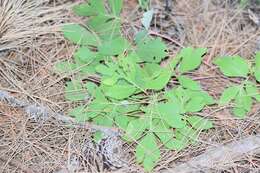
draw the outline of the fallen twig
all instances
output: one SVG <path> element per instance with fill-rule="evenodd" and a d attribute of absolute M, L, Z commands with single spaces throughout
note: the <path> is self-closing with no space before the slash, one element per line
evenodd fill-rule
<path fill-rule="evenodd" d="M 77 122 L 72 118 L 59 113 L 55 113 L 43 106 L 39 105 L 32 104 L 28 102 L 19 100 L 12 96 L 9 92 L 0 90 L 0 101 L 5 103 L 13 107 L 18 108 L 22 108 L 28 115 L 28 116 L 36 121 L 43 121 L 48 119 L 49 118 L 53 118 L 66 124 L 77 128 L 81 128 L 88 129 L 92 131 L 100 131 L 104 133 L 105 135 L 110 136 L 116 136 L 120 135 L 120 133 L 118 129 L 114 128 L 109 128 L 101 126 L 90 124 L 92 123 L 81 123 Z"/>
<path fill-rule="evenodd" d="M 163 173 L 193 173 L 197 172 L 204 171 L 208 172 L 211 169 L 215 169 L 219 168 L 224 165 L 230 163 L 246 154 L 255 153 L 256 153 L 260 152 L 260 136 L 259 134 L 255 136 L 250 136 L 230 143 L 225 145 L 221 145 L 212 149 L 205 151 L 205 153 L 198 156 L 185 163 L 179 165 L 174 168 L 168 169 L 161 172 Z"/>

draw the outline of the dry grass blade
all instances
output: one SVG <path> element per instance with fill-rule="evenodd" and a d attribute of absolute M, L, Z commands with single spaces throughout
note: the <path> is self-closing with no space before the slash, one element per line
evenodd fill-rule
<path fill-rule="evenodd" d="M 22 47 L 26 47 L 29 46 L 33 39 L 40 36 L 44 34 L 48 34 L 53 33 L 58 30 L 58 28 L 62 21 L 64 21 L 65 14 L 64 11 L 65 8 L 70 8 L 71 6 L 66 5 L 55 6 L 50 8 L 48 4 L 48 0 L 0 0 L 0 51 Z"/>

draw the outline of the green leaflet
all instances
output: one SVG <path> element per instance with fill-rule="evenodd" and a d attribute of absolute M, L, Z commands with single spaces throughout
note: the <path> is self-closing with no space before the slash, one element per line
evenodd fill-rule
<path fill-rule="evenodd" d="M 69 24 L 71 25 L 67 25 L 63 26 L 62 30 L 64 34 L 64 37 L 76 44 L 82 45 L 85 46 L 89 46 L 87 45 L 93 46 L 97 46 L 99 45 L 99 41 L 98 38 L 89 31 L 83 27 L 77 24 Z"/>
<path fill-rule="evenodd" d="M 54 71 L 58 73 L 67 73 L 71 72 L 77 68 L 77 65 L 73 63 L 71 63 L 67 61 L 63 61 L 63 62 L 56 63 L 54 67 Z"/>
<path fill-rule="evenodd" d="M 114 123 L 114 120 L 110 117 L 106 115 L 105 116 L 101 115 L 94 117 L 93 120 L 95 123 L 96 124 L 102 126 L 108 127 L 112 127 Z"/>
<path fill-rule="evenodd" d="M 143 41 L 138 43 L 137 46 L 137 53 L 140 58 L 145 62 L 153 62 L 157 63 L 161 61 L 162 59 L 166 57 L 167 53 L 166 54 L 167 49 L 166 45 L 160 40 L 162 39 L 157 38 L 155 39 L 147 39 Z"/>
<path fill-rule="evenodd" d="M 100 64 L 95 67 L 96 72 L 102 75 L 109 76 L 113 76 L 115 74 L 115 70 L 117 69 L 110 68 L 107 66 L 103 64 Z"/>
<path fill-rule="evenodd" d="M 99 15 L 89 19 L 87 23 L 91 30 L 95 32 L 99 37 L 101 40 L 108 41 L 116 38 L 121 36 L 120 25 L 120 20 L 114 18 L 110 16 L 103 15 Z"/>
<path fill-rule="evenodd" d="M 255 56 L 255 62 L 254 75 L 257 81 L 260 82 L 260 52 L 257 52 Z"/>
<path fill-rule="evenodd" d="M 182 57 L 183 56 L 179 53 L 176 57 L 171 58 L 169 63 L 167 67 L 172 71 L 176 70 L 175 69 Z"/>
<path fill-rule="evenodd" d="M 90 49 L 86 47 L 80 47 L 74 54 L 75 60 L 77 63 L 82 64 L 88 64 L 95 60 L 97 57 L 97 53 L 92 51 L 90 51 Z"/>
<path fill-rule="evenodd" d="M 120 78 L 120 76 L 116 74 L 112 74 L 114 75 L 108 77 L 106 76 L 102 78 L 102 84 L 109 85 L 107 86 L 112 86 L 116 84 Z"/>
<path fill-rule="evenodd" d="M 95 96 L 96 92 L 100 92 L 100 90 L 96 89 L 99 87 L 97 85 L 91 82 L 87 82 L 84 86 L 87 90 L 88 94 L 92 96 L 93 98 Z"/>
<path fill-rule="evenodd" d="M 236 105 L 234 109 L 233 110 L 234 115 L 239 118 L 245 118 L 246 114 L 251 110 L 252 102 L 252 98 L 249 96 L 247 96 L 245 91 L 243 90 L 242 89 L 235 99 L 235 105 Z"/>
<path fill-rule="evenodd" d="M 211 105 L 216 103 L 216 102 L 213 97 L 208 94 L 207 92 L 200 90 L 202 91 L 187 90 L 186 91 L 186 95 L 190 98 L 201 98 L 205 104 L 206 105 Z"/>
<path fill-rule="evenodd" d="M 198 116 L 194 116 L 196 115 L 192 116 L 191 116 L 187 118 L 187 120 L 191 125 L 191 126 L 197 130 L 206 130 L 212 128 L 213 128 L 213 123 L 211 121 Z"/>
<path fill-rule="evenodd" d="M 90 119 L 97 117 L 98 115 L 105 114 L 106 111 L 105 110 L 108 105 L 108 103 L 104 101 L 100 101 L 96 99 L 97 100 L 92 101 L 88 106 L 86 109 L 87 114 Z"/>
<path fill-rule="evenodd" d="M 247 95 L 245 91 L 243 91 L 236 97 L 235 102 L 238 106 L 242 106 L 245 110 L 250 111 L 251 109 L 252 103 L 252 99 L 251 97 Z"/>
<path fill-rule="evenodd" d="M 79 122 L 84 122 L 88 120 L 89 120 L 88 114 L 87 114 L 85 110 L 85 106 L 79 106 L 75 108 L 71 110 L 70 110 L 68 114 L 72 117 L 75 117 L 76 121 Z"/>
<path fill-rule="evenodd" d="M 120 14 L 123 4 L 123 0 L 109 0 L 109 3 L 111 8 L 114 15 L 117 16 Z"/>
<path fill-rule="evenodd" d="M 146 80 L 148 80 L 158 77 L 163 70 L 163 69 L 159 64 L 155 63 L 148 63 L 144 64 L 144 67 L 142 68 L 144 75 L 143 77 L 148 78 L 150 78 Z"/>
<path fill-rule="evenodd" d="M 158 76 L 154 77 L 152 77 L 152 76 L 145 79 L 145 89 L 161 90 L 162 89 L 166 86 L 169 81 L 171 77 L 171 72 L 169 70 L 165 69 L 161 69 L 161 70 L 154 71 L 154 73 L 158 72 L 159 72 Z M 152 75 L 155 76 L 154 74 Z"/>
<path fill-rule="evenodd" d="M 117 84 L 119 85 L 107 86 L 103 86 L 102 91 L 103 89 L 104 94 L 109 97 L 120 100 L 123 99 L 127 98 L 134 94 L 136 91 L 136 87 L 135 87 L 131 85 L 121 85 Z"/>
<path fill-rule="evenodd" d="M 99 52 L 103 55 L 109 56 L 112 55 L 118 55 L 123 53 L 129 46 L 130 45 L 127 40 L 121 37 L 119 37 L 105 42 L 101 45 L 98 48 Z"/>
<path fill-rule="evenodd" d="M 260 92 L 259 90 L 255 84 L 251 82 L 247 82 L 245 87 L 246 93 L 247 95 L 254 98 L 259 102 L 260 102 Z"/>
<path fill-rule="evenodd" d="M 193 97 L 195 98 L 191 98 L 187 103 L 185 106 L 185 108 L 184 108 L 186 112 L 198 112 L 202 110 L 206 104 L 203 97 Z"/>
<path fill-rule="evenodd" d="M 207 49 L 203 48 L 198 48 L 194 49 L 190 47 L 187 48 L 183 48 L 178 56 L 182 57 L 181 61 L 179 63 L 179 69 L 180 73 L 184 73 L 189 71 L 194 70 L 200 66 L 202 60 L 202 56 L 206 53 Z"/>
<path fill-rule="evenodd" d="M 153 133 L 149 133 L 140 140 L 136 148 L 136 154 L 135 152 L 136 158 L 138 163 L 142 163 L 146 171 L 151 171 L 156 164 L 159 160 L 161 156 L 160 155 L 160 150 L 156 142 L 156 138 Z"/>
<path fill-rule="evenodd" d="M 70 101 L 77 101 L 84 100 L 86 99 L 88 95 L 87 93 L 82 86 L 80 82 L 81 81 L 74 81 L 72 82 L 67 82 L 66 84 L 67 86 L 65 88 L 65 98 Z"/>
<path fill-rule="evenodd" d="M 221 96 L 219 101 L 219 105 L 223 105 L 227 104 L 236 97 L 239 92 L 241 88 L 238 86 L 231 86 L 227 88 L 223 91 L 223 92 Z"/>
<path fill-rule="evenodd" d="M 127 129 L 127 125 L 128 127 L 129 120 L 128 116 L 123 115 L 119 115 L 115 117 L 115 124 L 120 128 L 126 131 Z"/>
<path fill-rule="evenodd" d="M 198 136 L 198 132 L 191 128 L 187 126 L 184 127 L 186 128 L 177 129 L 176 133 L 175 135 L 177 140 L 181 142 L 181 143 L 184 148 L 190 143 L 195 144 L 197 140 Z"/>
<path fill-rule="evenodd" d="M 93 136 L 93 141 L 98 144 L 104 137 L 104 134 L 100 131 L 96 131 Z"/>
<path fill-rule="evenodd" d="M 247 77 L 247 76 L 249 72 L 249 65 L 247 61 L 239 56 L 224 56 L 226 57 L 217 58 L 214 62 L 220 69 L 223 74 L 229 77 Z"/>
<path fill-rule="evenodd" d="M 88 3 L 84 3 L 77 5 L 73 7 L 73 10 L 77 15 L 82 16 L 89 16 L 98 15 L 99 13 L 104 14 L 105 14 L 105 12 L 104 1 L 102 0 L 90 0 Z"/>
<path fill-rule="evenodd" d="M 180 83 L 182 87 L 192 90 L 201 90 L 201 88 L 198 82 L 194 81 L 191 79 L 185 76 L 180 76 L 179 75 L 178 80 Z"/>
<path fill-rule="evenodd" d="M 143 133 L 146 129 L 148 125 L 145 122 L 144 124 L 145 120 L 146 119 L 139 118 L 134 120 L 133 120 L 128 123 L 128 127 L 127 125 L 125 136 L 124 134 L 123 139 L 129 142 L 136 141 L 141 137 Z"/>
<path fill-rule="evenodd" d="M 144 41 L 144 40 L 149 38 L 149 35 L 147 34 L 149 34 L 147 30 L 144 29 L 144 30 L 139 31 L 135 36 L 134 40 L 136 44 L 137 44 Z"/>
<path fill-rule="evenodd" d="M 167 124 L 174 128 L 183 128 L 185 125 L 185 121 L 181 119 L 183 118 L 180 114 L 180 109 L 178 105 L 173 103 L 167 102 L 169 103 L 162 103 L 158 104 L 158 107 L 159 117 L 167 122 Z"/>
<path fill-rule="evenodd" d="M 89 28 L 92 32 L 92 36 L 94 36 L 98 38 L 99 42 L 106 41 L 107 44 L 109 44 L 108 42 L 115 39 L 121 35 L 120 30 L 120 18 L 119 20 L 118 16 L 120 13 L 122 8 L 123 2 L 122 0 L 108 0 L 110 8 L 110 9 L 106 10 L 105 5 L 103 0 L 91 0 L 90 2 L 77 5 L 73 8 L 74 12 L 79 15 L 83 16 L 87 16 L 90 17 L 87 23 L 87 24 Z M 101 44 L 86 44 L 89 45 L 97 46 Z M 109 13 L 111 12 L 112 14 Z"/>
<path fill-rule="evenodd" d="M 161 121 L 157 122 L 153 121 L 153 130 L 152 130 L 157 136 L 164 145 L 167 148 L 171 150 L 176 149 L 174 150 L 179 150 L 181 144 L 174 138 L 174 135 L 173 130 L 169 128 L 169 127 L 165 122 Z"/>
<path fill-rule="evenodd" d="M 181 114 L 182 113 L 191 112 L 197 112 L 203 109 L 205 105 L 210 105 L 215 103 L 214 99 L 210 96 L 206 92 L 201 90 L 195 91 L 196 90 L 183 89 L 182 87 L 178 87 L 178 88 L 168 91 L 165 95 L 168 100 L 171 100 L 171 102 L 175 102 L 175 104 L 177 104 L 180 109 Z"/>
<path fill-rule="evenodd" d="M 150 0 L 138 0 L 139 4 L 140 7 L 145 10 L 146 9 L 148 9 L 149 4 Z"/>
<path fill-rule="evenodd" d="M 242 118 L 242 119 L 246 117 L 247 111 L 243 108 L 239 107 L 235 107 L 234 109 L 233 107 L 233 113 L 236 117 L 241 118 Z"/>

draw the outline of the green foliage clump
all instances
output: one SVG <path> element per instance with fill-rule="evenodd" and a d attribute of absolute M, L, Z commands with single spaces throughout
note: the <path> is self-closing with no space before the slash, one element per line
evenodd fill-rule
<path fill-rule="evenodd" d="M 72 24 L 63 27 L 64 37 L 79 46 L 75 53 L 73 62 L 66 61 L 57 63 L 55 67 L 56 72 L 74 74 L 74 79 L 66 83 L 65 96 L 68 101 L 88 101 L 88 105 L 83 103 L 70 111 L 69 115 L 73 117 L 79 122 L 84 122 L 88 121 L 100 125 L 110 127 L 115 126 L 124 131 L 123 139 L 128 142 L 137 142 L 135 153 L 137 162 L 143 165 L 145 171 L 151 171 L 161 159 L 161 144 L 168 150 L 181 150 L 191 144 L 196 144 L 200 131 L 213 128 L 213 122 L 196 114 L 206 106 L 217 103 L 209 94 L 202 89 L 199 83 L 188 77 L 187 73 L 197 69 L 201 64 L 203 56 L 208 51 L 204 48 L 185 48 L 165 67 L 160 66 L 160 62 L 168 57 L 167 47 L 160 38 L 152 38 L 147 33 L 151 19 L 152 12 L 148 11 L 142 21 L 144 29 L 137 34 L 134 43 L 129 42 L 120 32 L 121 23 L 120 14 L 123 4 L 122 0 L 107 0 L 108 8 L 106 8 L 103 0 L 90 0 L 89 2 L 78 5 L 73 8 L 74 12 L 79 15 L 88 17 L 86 25 Z M 234 99 L 237 106 L 233 109 L 235 114 L 240 117 L 250 110 L 253 97 L 259 101 L 259 95 L 255 84 L 247 81 L 241 86 L 233 86 L 225 91 L 218 102 L 223 105 Z M 215 62 L 224 74 L 231 77 L 237 76 L 246 78 L 250 72 L 250 67 L 241 57 L 219 58 Z M 259 82 L 259 55 L 258 54 L 253 72 Z M 172 87 L 168 84 L 172 78 L 176 78 L 178 84 Z M 102 137 L 98 131 L 94 136 L 95 141 L 99 141 Z M 92 76 L 96 76 L 100 81 L 85 80 Z"/>
<path fill-rule="evenodd" d="M 260 52 L 258 52 L 255 57 L 255 63 L 253 67 L 244 59 L 239 56 L 228 56 L 216 58 L 214 62 L 219 68 L 224 75 L 228 77 L 240 77 L 242 80 L 241 84 L 232 85 L 225 89 L 222 94 L 219 101 L 219 105 L 223 106 L 229 104 L 231 101 L 233 104 L 233 113 L 236 117 L 241 118 L 245 118 L 247 114 L 251 109 L 254 99 L 260 103 L 260 95 L 256 83 L 249 81 L 251 75 L 255 78 L 256 82 L 260 82 Z"/>

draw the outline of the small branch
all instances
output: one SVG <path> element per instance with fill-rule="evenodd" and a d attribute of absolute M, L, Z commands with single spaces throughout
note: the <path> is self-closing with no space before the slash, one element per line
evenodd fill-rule
<path fill-rule="evenodd" d="M 181 46 L 179 47 L 184 48 L 184 46 L 180 43 L 176 41 L 170 37 L 166 35 L 164 35 L 154 31 L 150 31 L 149 34 L 155 36 L 160 37 L 177 45 L 177 46 Z"/>
<path fill-rule="evenodd" d="M 215 148 L 205 151 L 205 153 L 198 156 L 185 163 L 179 165 L 174 168 L 168 169 L 161 172 L 163 173 L 192 173 L 197 172 L 204 171 L 208 172 L 210 169 L 219 168 L 224 165 L 230 163 L 231 163 L 235 160 L 247 154 L 260 152 L 260 135 L 255 135 L 257 136 L 250 136 L 240 140 L 232 142 L 228 144 L 219 146 Z"/>
<path fill-rule="evenodd" d="M 92 123 L 79 123 L 77 122 L 72 118 L 59 113 L 55 113 L 43 106 L 38 106 L 34 104 L 16 99 L 15 97 L 11 96 L 9 92 L 0 90 L 0 101 L 5 103 L 15 108 L 22 108 L 28 115 L 31 118 L 38 122 L 47 120 L 49 118 L 53 118 L 57 120 L 67 124 L 74 127 L 79 128 L 89 129 L 93 131 L 102 131 L 105 135 L 110 136 L 116 136 L 120 135 L 120 133 L 119 129 L 113 128 L 109 128 L 101 126 L 90 124 Z"/>

